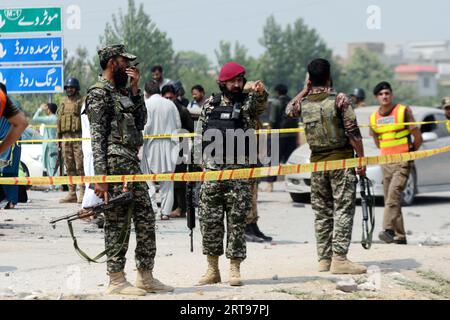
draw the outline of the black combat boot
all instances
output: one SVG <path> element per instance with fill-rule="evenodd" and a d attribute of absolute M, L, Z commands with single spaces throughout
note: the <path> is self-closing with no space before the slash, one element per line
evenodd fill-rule
<path fill-rule="evenodd" d="M 245 234 L 244 234 L 246 242 L 256 242 L 261 243 L 265 240 L 255 235 L 251 224 L 247 224 L 245 230 Z"/>
<path fill-rule="evenodd" d="M 387 229 L 385 230 L 380 232 L 379 235 L 379 239 L 385 242 L 386 243 L 390 243 L 394 242 L 395 233 L 393 230 Z"/>
<path fill-rule="evenodd" d="M 253 234 L 267 242 L 271 242 L 272 241 L 272 237 L 267 236 L 263 233 L 260 230 L 257 224 L 258 223 L 253 223 L 249 225 L 252 228 L 253 232 Z"/>

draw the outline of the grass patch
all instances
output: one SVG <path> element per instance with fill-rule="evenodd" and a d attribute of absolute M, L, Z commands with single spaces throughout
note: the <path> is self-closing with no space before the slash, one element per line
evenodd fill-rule
<path fill-rule="evenodd" d="M 283 293 L 295 296 L 298 300 L 356 300 L 375 299 L 379 299 L 382 297 L 372 294 L 373 293 L 360 292 L 333 294 L 328 293 L 318 294 L 290 289 L 280 289 L 272 291 L 274 292 Z"/>
<path fill-rule="evenodd" d="M 415 281 L 403 279 L 396 279 L 398 283 L 405 287 L 409 289 L 417 292 L 430 293 L 440 297 L 441 298 L 450 298 L 450 281 L 441 275 L 431 270 L 420 270 L 416 273 L 422 278 L 434 282 L 433 284 L 427 284 Z"/>

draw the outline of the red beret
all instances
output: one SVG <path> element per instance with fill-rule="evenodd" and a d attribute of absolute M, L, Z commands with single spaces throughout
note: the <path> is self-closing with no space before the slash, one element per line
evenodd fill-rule
<path fill-rule="evenodd" d="M 245 74 L 245 68 L 241 65 L 235 62 L 229 62 L 225 64 L 224 64 L 220 72 L 219 79 L 219 81 L 227 81 L 232 79 L 236 77 L 241 74 Z"/>

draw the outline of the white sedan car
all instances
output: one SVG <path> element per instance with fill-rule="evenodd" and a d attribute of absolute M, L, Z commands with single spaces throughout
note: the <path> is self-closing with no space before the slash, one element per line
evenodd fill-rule
<path fill-rule="evenodd" d="M 21 143 L 21 163 L 23 172 L 25 176 L 38 177 L 43 176 L 47 174 L 43 166 L 42 157 L 42 143 Z M 22 134 L 21 140 L 39 140 L 43 138 L 38 132 L 29 127 Z"/>
<path fill-rule="evenodd" d="M 408 180 L 407 186 L 403 194 L 403 204 L 408 206 L 412 204 L 416 195 L 421 193 L 445 191 L 450 191 L 450 151 L 427 158 L 415 160 L 413 169 Z M 446 124 L 425 124 L 420 126 L 424 141 L 421 150 L 438 148 L 450 145 L 450 135 L 446 128 Z M 311 173 L 289 174 L 285 180 L 287 193 L 289 192 L 294 202 L 305 202 L 309 197 L 310 191 Z M 436 108 L 426 107 L 411 107 L 416 121 L 420 122 L 425 121 L 438 121 L 447 120 L 443 111 Z M 373 181 L 375 196 L 379 197 L 383 197 L 383 180 L 380 166 L 371 166 L 367 168 L 367 176 Z M 308 144 L 304 144 L 296 149 L 291 155 L 287 164 L 298 164 L 309 163 L 310 155 L 310 150 Z M 375 156 L 380 154 L 379 150 L 375 145 L 372 138 L 369 134 L 369 128 L 361 128 L 363 138 L 363 142 L 366 156 Z M 363 107 L 355 110 L 359 124 L 368 124 L 371 113 L 375 111 L 379 107 Z"/>

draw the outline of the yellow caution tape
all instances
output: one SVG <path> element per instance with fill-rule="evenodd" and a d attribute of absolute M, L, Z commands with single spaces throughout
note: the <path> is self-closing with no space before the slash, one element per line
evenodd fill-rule
<path fill-rule="evenodd" d="M 42 124 L 44 125 L 40 124 L 42 125 L 29 125 L 29 127 L 37 129 L 40 129 L 41 127 L 42 126 L 46 128 L 57 128 L 57 126 L 56 125 L 52 125 Z"/>
<path fill-rule="evenodd" d="M 164 174 L 117 175 L 113 176 L 91 176 L 35 177 L 8 177 L 0 178 L 0 185 L 55 185 L 70 184 L 93 183 L 114 183 L 133 182 L 156 181 L 220 181 L 229 180 L 250 179 L 271 176 L 280 176 L 290 174 L 319 172 L 368 166 L 379 165 L 403 162 L 430 157 L 437 154 L 450 151 L 450 145 L 442 148 L 389 155 L 346 159 L 294 165 L 285 165 L 269 167 L 263 167 L 243 169 L 237 169 L 217 171 L 191 172 Z"/>
<path fill-rule="evenodd" d="M 143 135 L 144 139 L 160 139 L 177 138 L 185 138 L 194 137 L 198 134 L 192 133 L 183 133 L 181 134 L 165 134 L 147 135 Z"/>
<path fill-rule="evenodd" d="M 164 139 L 185 138 L 189 138 L 197 136 L 197 133 L 183 133 L 179 134 L 164 134 L 148 135 L 144 135 L 144 139 Z M 55 142 L 53 143 L 62 142 L 73 142 L 88 141 L 92 138 L 70 138 L 68 139 L 51 139 L 29 140 L 20 140 L 16 142 L 21 143 L 32 143 Z M 304 132 L 304 128 L 287 128 L 285 129 L 266 129 L 256 130 L 254 134 L 262 134 L 260 135 L 277 133 L 280 134 L 293 133 Z M 401 123 L 404 125 L 411 125 L 434 124 L 445 124 L 450 123 L 450 120 L 442 120 L 440 121 L 435 121 L 413 122 L 409 122 Z M 362 124 L 358 126 L 362 128 L 368 127 L 372 127 L 370 124 Z M 376 126 L 390 125 L 394 125 L 391 123 L 387 124 L 381 124 Z"/>

